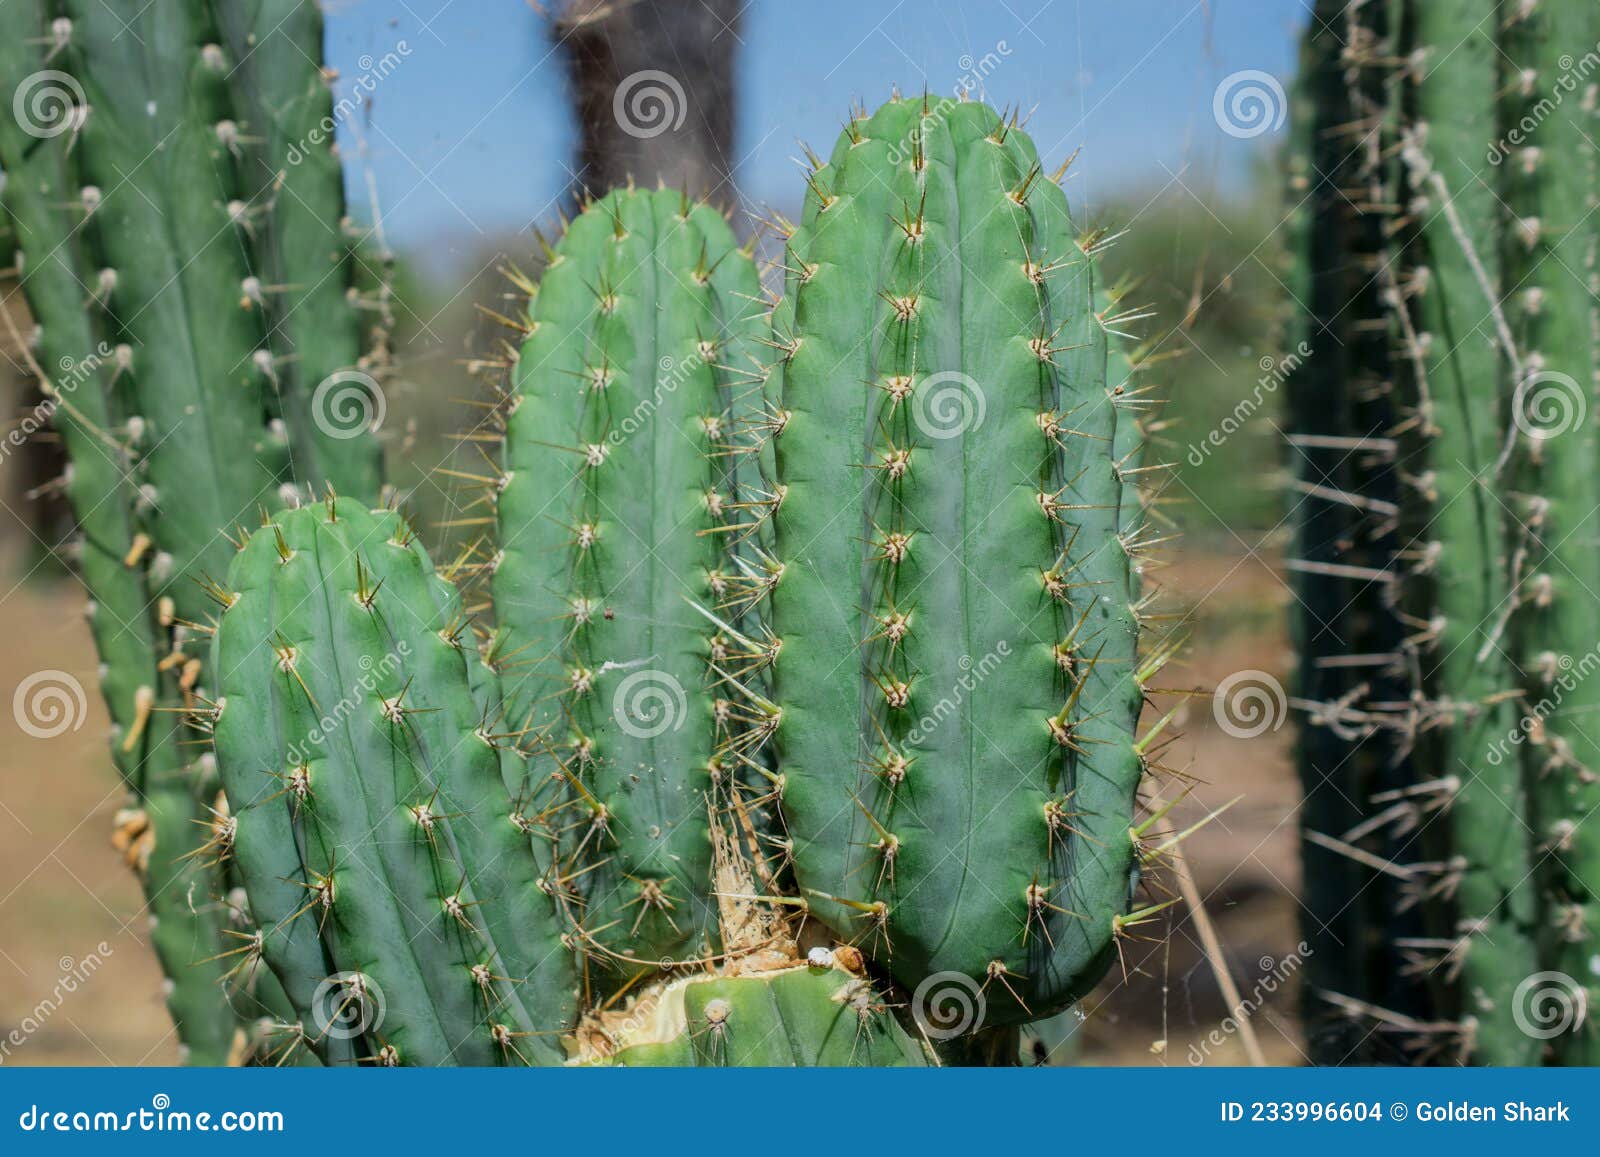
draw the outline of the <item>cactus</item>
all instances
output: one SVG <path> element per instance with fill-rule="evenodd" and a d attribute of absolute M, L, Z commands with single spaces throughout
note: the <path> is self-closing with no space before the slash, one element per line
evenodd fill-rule
<path fill-rule="evenodd" d="M 788 293 L 767 315 L 753 261 L 718 212 L 673 191 L 618 190 L 586 206 L 552 250 L 527 312 L 504 412 L 504 458 L 484 482 L 499 540 L 474 546 L 450 572 L 488 574 L 496 622 L 480 625 L 393 508 L 375 509 L 375 446 L 361 438 L 345 457 L 306 388 L 356 357 L 357 303 L 330 291 L 348 272 L 330 158 L 298 168 L 289 155 L 327 101 L 302 63 L 319 27 L 310 6 L 267 2 L 212 9 L 194 0 L 140 16 L 139 37 L 117 38 L 106 17 L 77 2 L 46 46 L 84 85 L 69 150 L 12 150 L 37 182 L 9 200 L 17 220 L 106 253 L 90 310 L 68 309 L 70 264 L 30 290 L 50 344 L 113 334 L 132 351 L 95 381 L 94 409 L 63 422 L 75 463 L 106 441 L 133 470 L 85 469 L 79 514 L 107 551 L 85 577 L 154 617 L 134 644 L 105 639 L 113 712 L 129 712 L 123 689 L 154 686 L 215 749 L 185 768 L 175 719 L 140 691 L 150 759 L 124 768 L 136 792 L 170 786 L 183 822 L 211 809 L 183 864 L 205 888 L 191 939 L 217 941 L 191 991 L 253 995 L 249 1056 L 345 1064 L 834 1064 L 1015 1063 L 1015 1025 L 1060 1011 L 1093 985 L 1155 906 L 1128 912 L 1145 862 L 1135 801 L 1150 736 L 1135 738 L 1144 685 L 1165 657 L 1138 652 L 1144 529 L 1140 357 L 1115 343 L 1135 313 L 1095 270 L 1102 234 L 1078 230 L 1018 124 L 977 103 L 901 99 L 851 120 L 787 244 Z M 926 989 L 954 979 L 981 1012 L 935 1048 Z M 68 221 L 51 218 L 61 180 L 109 186 L 145 150 L 135 198 L 91 191 Z M 233 1045 L 233 1015 L 194 1008 L 182 1025 Z M 301 506 L 299 483 L 351 480 L 356 493 Z M 262 528 L 222 546 L 256 506 Z"/>
<path fill-rule="evenodd" d="M 898 99 L 847 126 L 829 162 L 813 169 L 803 222 L 788 240 L 786 300 L 775 318 L 778 494 L 773 530 L 777 557 L 766 574 L 779 653 L 772 686 L 782 714 L 774 742 L 796 879 L 812 914 L 863 944 L 909 989 L 940 973 L 960 973 L 986 993 L 990 1024 L 1018 1023 L 1059 1010 L 1098 979 L 1116 948 L 1139 872 L 1131 821 L 1143 762 L 1134 735 L 1142 700 L 1134 558 L 1140 531 L 1118 525 L 1133 467 L 1117 458 L 1125 385 L 1108 377 L 1107 333 L 1118 319 L 1096 312 L 1095 236 L 1078 230 L 1023 131 L 982 104 Z"/>
<path fill-rule="evenodd" d="M 735 577 L 732 550 L 742 513 L 731 489 L 735 454 L 726 450 L 737 395 L 748 392 L 761 316 L 756 268 L 718 212 L 673 191 L 617 190 L 584 210 L 555 249 L 528 314 L 528 335 L 518 357 L 506 425 L 504 471 L 494 480 L 499 538 L 492 579 L 503 653 L 514 656 L 506 693 L 519 727 L 546 727 L 571 798 L 538 800 L 568 830 L 563 869 L 584 894 L 586 982 L 605 990 L 671 962 L 716 952 L 706 797 L 727 787 L 717 779 L 737 770 L 742 711 L 729 705 L 742 678 L 713 617 L 700 614 Z M 729 689 L 715 696 L 701 691 L 713 681 Z"/>
<path fill-rule="evenodd" d="M 887 1013 L 869 981 L 825 957 L 817 964 L 797 964 L 773 973 L 758 976 L 689 978 L 663 990 L 647 1019 L 634 1012 L 636 1040 L 623 1035 L 623 1046 L 605 1062 L 619 1066 L 712 1067 L 920 1066 L 926 1063 L 922 1050 Z"/>
<path fill-rule="evenodd" d="M 330 140 L 335 111 L 328 79 L 315 65 L 321 59 L 322 17 L 319 5 L 308 0 L 230 0 L 215 7 L 233 67 L 229 82 L 240 130 L 239 179 L 249 208 L 254 255 L 252 288 L 269 319 L 273 385 L 287 426 L 294 478 L 317 488 L 331 484 L 342 495 L 377 495 L 382 482 L 382 453 L 377 439 L 362 436 L 383 410 L 373 387 L 386 355 L 386 327 L 377 325 L 369 344 L 363 336 L 362 304 L 352 281 L 355 258 L 347 232 L 340 153 Z"/>
<path fill-rule="evenodd" d="M 1372 324 L 1396 283 L 1392 232 L 1371 207 L 1385 205 L 1393 163 L 1383 146 L 1392 136 L 1391 70 L 1374 66 L 1384 32 L 1385 7 L 1326 0 L 1306 33 L 1299 83 L 1291 108 L 1296 120 L 1288 201 L 1291 208 L 1287 284 L 1306 314 L 1289 322 L 1284 348 L 1298 349 L 1288 381 L 1295 523 L 1296 641 L 1301 659 L 1296 699 L 1303 703 L 1402 702 L 1411 689 L 1394 660 L 1405 634 L 1384 583 L 1371 578 L 1389 569 L 1399 548 L 1394 428 L 1399 424 L 1391 383 L 1399 357 L 1387 326 Z M 1311 953 L 1305 1007 L 1311 1056 L 1320 1063 L 1396 1060 L 1389 1035 L 1368 1032 L 1314 993 L 1334 990 L 1351 999 L 1426 1020 L 1430 1001 L 1396 945 L 1426 934 L 1415 910 L 1404 908 L 1395 878 L 1340 853 L 1340 846 L 1306 842 L 1302 850 Z M 1414 771 L 1403 738 L 1392 728 L 1362 727 L 1331 712 L 1303 726 L 1297 753 L 1304 794 L 1302 818 L 1307 830 L 1337 836 L 1360 829 L 1372 797 L 1405 787 Z M 1384 828 L 1362 838 L 1361 847 L 1383 862 L 1406 853 L 1407 832 Z"/>
<path fill-rule="evenodd" d="M 206 874 L 194 860 L 180 857 L 200 845 L 194 820 L 203 815 L 185 775 L 175 716 L 154 710 L 158 703 L 177 700 L 177 675 L 158 667 L 168 629 L 153 611 L 154 591 L 136 509 L 138 494 L 129 470 L 133 457 L 125 443 L 133 352 L 100 299 L 85 300 L 85 282 L 106 265 L 97 255 L 98 229 L 82 227 L 81 185 L 71 128 L 39 138 L 10 117 L 0 118 L 0 162 L 6 171 L 5 204 L 18 238 L 22 282 L 37 324 L 35 343 L 41 387 L 72 464 L 64 486 L 83 535 L 75 559 L 91 597 L 89 622 L 104 668 L 102 687 L 113 723 L 111 755 L 129 791 L 128 805 L 118 816 L 118 839 L 144 889 L 156 952 L 171 983 L 167 1001 L 191 1060 L 218 1064 L 227 1057 L 234 1027 L 223 1003 L 221 963 L 206 960 L 222 950 L 216 911 L 188 903 L 189 884 Z M 0 73 L 19 82 L 58 62 L 65 30 L 43 18 L 42 6 L 17 3 L 0 8 Z"/>
<path fill-rule="evenodd" d="M 1346 833 L 1310 831 L 1312 842 L 1381 869 L 1389 902 L 1421 912 L 1423 935 L 1396 935 L 1387 913 L 1364 910 L 1349 931 L 1351 972 L 1374 942 L 1432 982 L 1426 1014 L 1384 1006 L 1363 994 L 1333 994 L 1336 1008 L 1386 1026 L 1425 1056 L 1442 1052 L 1488 1064 L 1589 1063 L 1593 1039 L 1575 1031 L 1556 1031 L 1547 1045 L 1529 1029 L 1530 1003 L 1554 999 L 1577 1011 L 1597 998 L 1589 904 L 1596 880 L 1582 818 L 1600 799 L 1592 785 L 1597 754 L 1581 723 L 1600 693 L 1567 671 L 1600 634 L 1592 597 L 1593 431 L 1581 418 L 1596 375 L 1595 305 L 1596 111 L 1561 54 L 1600 37 L 1593 6 L 1484 0 L 1431 4 L 1398 2 L 1352 7 L 1344 61 L 1371 102 L 1365 109 L 1319 111 L 1328 123 L 1359 123 L 1370 145 L 1371 192 L 1358 201 L 1357 226 L 1387 238 L 1393 252 L 1370 263 L 1371 292 L 1351 299 L 1352 326 L 1387 334 L 1393 352 L 1386 373 L 1371 375 L 1370 393 L 1392 389 L 1395 470 L 1402 483 L 1387 506 L 1351 489 L 1327 488 L 1314 501 L 1349 504 L 1358 540 L 1386 520 L 1398 523 L 1401 545 L 1378 565 L 1345 556 L 1332 563 L 1368 586 L 1389 586 L 1387 634 L 1405 636 L 1383 677 L 1404 679 L 1400 694 L 1372 684 L 1312 705 L 1312 725 L 1371 735 L 1406 755 L 1399 780 L 1375 792 L 1370 779 L 1351 801 L 1366 814 Z M 1310 250 L 1318 276 L 1351 261 L 1351 252 Z M 1349 408 L 1318 399 L 1324 422 L 1349 423 Z M 1303 433 L 1320 438 L 1338 430 L 1313 424 Z"/>
<path fill-rule="evenodd" d="M 378 445 L 364 425 L 332 455 L 312 456 L 322 426 L 305 402 L 306 375 L 353 362 L 360 335 L 349 290 L 338 166 L 326 140 L 307 147 L 293 172 L 281 159 L 295 103 L 275 92 L 251 94 L 281 116 L 257 163 L 282 166 L 269 179 L 242 164 L 256 149 L 245 106 L 214 20 L 218 11 L 236 19 L 243 9 L 193 0 L 151 7 L 125 21 L 104 5 L 65 1 L 7 4 L 3 73 L 9 91 L 32 93 L 38 124 L 7 121 L 0 133 L 0 160 L 8 174 L 5 204 L 23 241 L 23 288 L 38 324 L 39 375 L 72 464 L 65 485 L 83 533 L 79 567 L 88 590 L 114 730 L 114 756 L 131 792 L 115 837 L 141 878 L 184 1052 L 199 1064 L 256 1055 L 257 1018 L 284 1019 L 291 1011 L 275 980 L 238 964 L 238 943 L 254 937 L 227 856 L 234 824 L 213 767 L 179 719 L 208 685 L 200 646 L 213 608 L 200 580 L 226 572 L 229 526 L 329 475 L 376 500 Z M 272 61 L 271 82 L 310 96 L 307 117 L 324 107 L 315 4 L 263 0 L 252 12 L 265 29 L 250 46 Z"/>
<path fill-rule="evenodd" d="M 577 986 L 557 915 L 554 881 L 538 871 L 529 840 L 533 822 L 509 810 L 496 744 L 468 678 L 477 651 L 464 644 L 465 621 L 401 519 L 331 497 L 326 504 L 283 513 L 249 540 L 233 564 L 215 644 L 219 689 L 213 724 L 217 751 L 237 820 L 236 844 L 263 932 L 261 951 L 286 983 L 341 975 L 347 1000 L 381 1000 L 385 1020 L 370 1026 L 372 1057 L 391 1063 L 485 1063 L 561 1055 L 553 1030 L 570 1022 Z M 272 875 L 288 847 L 301 849 L 295 896 Z M 319 964 L 313 949 L 320 924 L 332 968 Z M 269 918 L 263 896 L 283 897 Z M 313 1010 L 290 989 L 303 1018 Z"/>

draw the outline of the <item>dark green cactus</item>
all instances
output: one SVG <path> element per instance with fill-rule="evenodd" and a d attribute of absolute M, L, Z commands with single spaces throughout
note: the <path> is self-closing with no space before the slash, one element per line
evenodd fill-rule
<path fill-rule="evenodd" d="M 731 550 L 748 515 L 733 493 L 732 408 L 751 387 L 755 339 L 763 327 L 756 270 L 720 214 L 675 192 L 618 190 L 583 210 L 554 251 L 528 313 L 528 335 L 516 364 L 507 425 L 504 473 L 495 481 L 499 538 L 492 579 L 513 718 L 520 727 L 544 727 L 569 793 L 537 796 L 564 834 L 564 871 L 586 898 L 583 937 L 590 982 L 606 989 L 675 959 L 697 959 L 716 949 L 708 807 L 739 766 L 748 707 L 732 703 L 753 659 L 730 659 L 716 623 L 695 608 L 718 605 L 738 580 Z"/>
<path fill-rule="evenodd" d="M 1383 870 L 1374 895 L 1422 915 L 1418 933 L 1366 905 L 1344 920 L 1347 970 L 1356 985 L 1373 975 L 1368 961 L 1387 959 L 1430 981 L 1426 1007 L 1397 1007 L 1368 990 L 1325 994 L 1356 1021 L 1375 1020 L 1422 1056 L 1446 1055 L 1496 1065 L 1592 1059 L 1592 1037 L 1577 1029 L 1597 995 L 1590 907 L 1597 880 L 1583 820 L 1599 799 L 1591 769 L 1599 758 L 1584 723 L 1600 693 L 1585 683 L 1600 630 L 1594 590 L 1594 427 L 1583 419 L 1597 370 L 1594 280 L 1600 164 L 1593 138 L 1597 113 L 1569 54 L 1600 40 L 1600 17 L 1591 5 L 1456 0 L 1441 4 L 1399 0 L 1350 10 L 1337 60 L 1364 101 L 1333 108 L 1340 90 L 1317 91 L 1322 122 L 1358 128 L 1367 161 L 1360 198 L 1338 185 L 1354 230 L 1380 239 L 1368 262 L 1349 244 L 1328 244 L 1330 219 L 1312 221 L 1310 257 L 1313 278 L 1356 266 L 1369 282 L 1341 305 L 1351 331 L 1385 333 L 1390 348 L 1360 362 L 1366 377 L 1350 400 L 1308 398 L 1306 435 L 1323 440 L 1347 431 L 1363 394 L 1392 406 L 1389 434 L 1400 486 L 1381 504 L 1359 486 L 1327 487 L 1319 501 L 1346 501 L 1350 534 L 1324 564 L 1391 592 L 1367 614 L 1388 620 L 1399 689 L 1371 680 L 1342 696 L 1311 691 L 1313 726 L 1366 735 L 1401 754 L 1386 784 L 1365 779 L 1350 800 L 1359 810 L 1348 833 L 1311 830 L 1314 843 Z M 1350 554 L 1385 521 L 1398 526 L 1401 545 L 1378 563 Z M 1305 685 L 1327 681 L 1308 664 Z"/>
<path fill-rule="evenodd" d="M 46 402 L 72 464 L 64 487 L 83 536 L 75 559 L 91 598 L 90 624 L 104 669 L 102 688 L 113 721 L 112 756 L 130 792 L 127 809 L 119 816 L 119 840 L 145 891 L 155 948 L 171 984 L 167 1001 L 191 1061 L 216 1064 L 227 1060 L 234 1024 L 223 1003 L 220 922 L 214 907 L 190 904 L 190 886 L 198 882 L 202 897 L 213 893 L 201 864 L 183 853 L 196 851 L 205 837 L 194 821 L 203 815 L 186 775 L 176 715 L 154 710 L 159 703 L 178 703 L 177 674 L 157 667 L 170 648 L 154 605 L 156 586 L 140 521 L 128 422 L 134 414 L 134 351 L 103 299 L 84 289 L 107 264 L 101 255 L 99 222 L 85 220 L 81 149 L 74 150 L 76 106 L 63 79 L 41 75 L 50 66 L 61 68 L 71 28 L 50 20 L 43 4 L 12 3 L 0 6 L 0 73 L 16 91 L 30 78 L 42 119 L 28 123 L 0 116 L 0 164 L 6 172 L 5 207 L 16 231 L 22 284 L 37 324 L 35 345 Z"/>
<path fill-rule="evenodd" d="M 342 976 L 345 1001 L 372 1001 L 383 1022 L 363 1025 L 373 1058 L 388 1063 L 551 1063 L 562 1056 L 557 1034 L 575 1015 L 576 978 L 558 919 L 555 881 L 538 869 L 529 840 L 536 824 L 509 808 L 497 746 L 467 672 L 479 656 L 464 637 L 467 625 L 399 516 L 333 498 L 324 504 L 287 512 L 250 538 L 231 569 L 216 645 L 215 743 L 238 824 L 237 844 L 263 934 L 262 951 L 276 972 L 301 988 Z M 300 866 L 288 878 L 300 895 L 279 885 L 287 848 L 299 848 Z M 312 1015 L 309 998 L 290 988 L 303 1018 Z"/>
<path fill-rule="evenodd" d="M 1511 420 L 1497 468 L 1513 452 L 1504 472 L 1517 502 L 1508 517 L 1511 580 L 1517 585 L 1514 653 L 1533 727 L 1521 756 L 1534 855 L 1546 894 L 1536 917 L 1528 901 L 1506 906 L 1519 934 L 1535 936 L 1548 990 L 1557 997 L 1555 1019 L 1541 1019 L 1525 991 L 1496 1016 L 1478 1015 L 1481 1046 L 1509 1059 L 1530 1055 L 1526 1043 L 1508 1036 L 1510 1028 L 1542 1032 L 1600 1004 L 1600 837 L 1594 817 L 1600 802 L 1600 741 L 1590 723 L 1600 706 L 1600 683 L 1590 678 L 1600 660 L 1600 572 L 1593 549 L 1600 538 L 1600 487 L 1595 472 L 1600 436 L 1592 411 L 1600 378 L 1600 227 L 1593 218 L 1600 201 L 1600 117 L 1592 76 L 1583 78 L 1574 49 L 1592 54 L 1600 43 L 1600 15 L 1592 5 L 1545 3 L 1508 9 L 1502 35 L 1502 125 L 1538 124 L 1536 140 L 1512 145 L 1499 169 L 1505 323 L 1512 333 Z M 1553 1057 L 1568 1066 L 1600 1064 L 1600 1040 L 1589 1025 L 1553 1036 Z M 1490 958 L 1505 973 L 1529 964 L 1521 949 Z"/>
<path fill-rule="evenodd" d="M 1131 828 L 1142 761 L 1133 735 L 1142 702 L 1133 553 L 1139 531 L 1119 526 L 1130 477 L 1117 456 L 1123 414 L 1107 370 L 1108 318 L 1097 313 L 1094 238 L 1073 226 L 1062 191 L 1046 176 L 1027 136 L 984 104 L 898 99 L 847 126 L 830 161 L 812 173 L 804 220 L 788 242 L 786 299 L 775 319 L 778 503 L 770 583 L 773 630 L 782 642 L 773 685 L 781 713 L 775 744 L 796 877 L 811 913 L 858 941 L 910 988 L 932 974 L 959 972 L 987 991 L 990 1024 L 1023 1021 L 1061 1008 L 1099 978 L 1114 949 L 1139 874 Z"/>
<path fill-rule="evenodd" d="M 1402 544 L 1394 514 L 1399 498 L 1394 434 L 1400 420 L 1392 383 L 1401 354 L 1388 325 L 1372 322 L 1398 283 L 1393 231 L 1378 208 L 1387 205 L 1396 162 L 1390 149 L 1399 112 L 1388 94 L 1394 85 L 1386 7 L 1325 0 L 1308 30 L 1294 97 L 1286 277 L 1291 299 L 1305 310 L 1285 325 L 1279 364 L 1287 365 L 1288 425 L 1294 476 L 1296 643 L 1301 659 L 1295 696 L 1301 703 L 1404 703 L 1411 690 L 1399 653 L 1406 630 L 1393 611 L 1393 592 L 1384 579 Z M 1399 1060 L 1393 1039 L 1345 1016 L 1320 994 L 1327 992 L 1423 1020 L 1431 1013 L 1425 983 L 1406 965 L 1401 944 L 1428 934 L 1416 908 L 1403 905 L 1397 878 L 1341 853 L 1345 843 L 1317 843 L 1319 836 L 1350 837 L 1379 862 L 1416 853 L 1407 831 L 1397 828 L 1364 829 L 1372 799 L 1413 782 L 1409 745 L 1394 727 L 1374 726 L 1329 709 L 1307 718 L 1297 751 L 1304 794 L 1302 821 L 1312 836 L 1303 846 L 1309 977 L 1304 1000 L 1311 1057 L 1320 1064 Z"/>
<path fill-rule="evenodd" d="M 288 430 L 294 479 L 318 489 L 330 484 L 341 494 L 376 495 L 382 482 L 382 452 L 377 440 L 363 435 L 383 417 L 383 400 L 375 378 L 382 367 L 384 333 L 379 325 L 371 354 L 363 335 L 362 311 L 376 308 L 381 322 L 383 303 L 363 304 L 355 293 L 340 155 L 331 143 L 336 111 L 328 79 L 318 67 L 324 30 L 320 7 L 309 0 L 213 0 L 232 66 L 229 82 L 240 130 L 239 179 L 255 256 L 250 291 L 267 314 L 272 362 L 271 378 Z"/>
<path fill-rule="evenodd" d="M 201 581 L 226 572 L 229 528 L 283 502 L 294 485 L 335 479 L 376 502 L 378 446 L 367 425 L 338 427 L 343 397 L 323 422 L 310 409 L 313 379 L 356 366 L 361 333 L 352 299 L 338 162 L 328 135 L 290 139 L 328 108 L 315 3 L 267 0 L 246 9 L 195 0 L 149 7 L 125 20 L 103 4 L 9 3 L 3 77 L 39 120 L 6 120 L 0 154 L 8 175 L 7 209 L 38 260 L 22 284 L 38 323 L 48 397 L 72 463 L 66 486 L 84 534 L 82 573 L 92 599 L 119 764 L 133 793 L 116 835 L 144 883 L 181 1040 L 191 1059 L 208 1064 L 261 1053 L 257 1024 L 292 1017 L 277 985 L 239 961 L 254 934 L 227 856 L 234 826 L 209 756 L 179 720 L 207 685 L 201 640 L 214 609 Z M 215 21 L 219 12 L 269 74 L 234 69 Z"/>

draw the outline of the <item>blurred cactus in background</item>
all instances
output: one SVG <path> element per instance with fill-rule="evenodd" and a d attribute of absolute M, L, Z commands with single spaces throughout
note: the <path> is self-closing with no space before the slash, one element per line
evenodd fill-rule
<path fill-rule="evenodd" d="M 1596 1003 L 1593 824 L 1599 758 L 1585 721 L 1600 692 L 1586 677 L 1600 661 L 1594 423 L 1584 419 L 1599 373 L 1595 210 L 1600 180 L 1594 81 L 1572 55 L 1600 44 L 1600 11 L 1588 3 L 1390 2 L 1320 3 L 1307 44 L 1303 141 L 1291 189 L 1304 221 L 1297 257 L 1314 357 L 1295 379 L 1302 583 L 1302 680 L 1309 932 L 1317 947 L 1317 1058 L 1328 1062 L 1399 1057 L 1498 1064 L 1595 1063 L 1593 1031 L 1540 1032 L 1552 1004 L 1566 1007 L 1568 1028 Z"/>

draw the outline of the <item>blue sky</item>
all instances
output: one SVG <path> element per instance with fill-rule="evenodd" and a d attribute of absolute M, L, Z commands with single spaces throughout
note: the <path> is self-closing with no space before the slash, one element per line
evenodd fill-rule
<path fill-rule="evenodd" d="M 1280 137 L 1283 128 L 1240 139 L 1218 129 L 1212 99 L 1222 78 L 1247 69 L 1266 74 L 1288 89 L 1306 5 L 1295 0 L 751 0 L 738 36 L 743 105 L 738 129 L 736 178 L 747 201 L 790 208 L 799 200 L 799 139 L 827 152 L 853 97 L 876 105 L 895 83 L 908 91 L 953 92 L 965 73 L 987 71 L 982 84 L 989 102 L 1032 109 L 1029 127 L 1046 161 L 1057 162 L 1082 145 L 1073 195 L 1090 201 L 1145 190 L 1206 199 L 1238 189 L 1254 157 Z M 574 130 L 543 18 L 524 0 L 328 0 L 329 57 L 347 87 L 390 53 L 395 66 L 373 84 L 371 103 L 362 116 L 367 161 L 360 162 L 354 123 L 340 128 L 357 204 L 366 204 L 368 172 L 377 189 L 391 243 L 443 264 L 492 236 L 547 220 L 566 186 Z"/>

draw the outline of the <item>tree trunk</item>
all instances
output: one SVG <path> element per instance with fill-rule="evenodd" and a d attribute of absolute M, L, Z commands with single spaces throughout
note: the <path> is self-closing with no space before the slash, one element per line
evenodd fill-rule
<path fill-rule="evenodd" d="M 731 177 L 736 87 L 735 64 L 741 4 L 738 0 L 574 0 L 556 17 L 551 30 L 565 60 L 569 87 L 576 104 L 581 134 L 575 184 L 596 196 L 631 179 L 644 186 L 660 182 L 727 206 L 737 199 Z"/>

